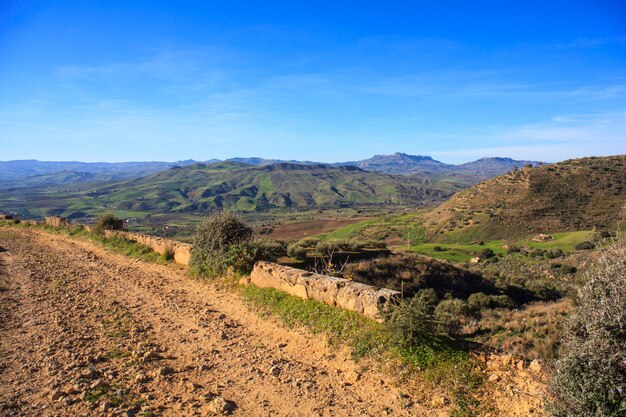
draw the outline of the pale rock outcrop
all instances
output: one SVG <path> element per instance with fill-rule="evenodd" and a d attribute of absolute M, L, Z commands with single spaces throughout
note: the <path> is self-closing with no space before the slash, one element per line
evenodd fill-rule
<path fill-rule="evenodd" d="M 400 293 L 389 289 L 379 289 L 375 287 L 341 278 L 318 274 L 273 263 L 260 261 L 256 263 L 249 278 L 249 283 L 262 288 L 274 288 L 304 299 L 314 299 L 335 306 L 354 311 L 372 319 L 381 321 L 380 312 L 386 308 L 400 297 Z"/>

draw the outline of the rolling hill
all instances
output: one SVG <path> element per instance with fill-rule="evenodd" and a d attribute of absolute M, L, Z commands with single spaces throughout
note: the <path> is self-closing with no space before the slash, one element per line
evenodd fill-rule
<path fill-rule="evenodd" d="M 443 201 L 464 185 L 452 181 L 394 175 L 365 171 L 355 166 L 335 167 L 324 165 L 305 165 L 288 163 L 254 166 L 233 162 L 220 162 L 211 164 L 194 164 L 182 167 L 178 166 L 137 179 L 100 183 L 79 184 L 24 190 L 19 197 L 14 193 L 0 192 L 0 209 L 13 211 L 30 210 L 30 214 L 58 214 L 74 218 L 92 216 L 106 209 L 124 210 L 133 213 L 153 214 L 158 213 L 205 213 L 216 208 L 239 211 L 265 211 L 271 209 L 298 209 L 350 207 L 374 205 L 427 205 Z"/>
<path fill-rule="evenodd" d="M 554 164 L 522 169 L 485 181 L 458 193 L 440 206 L 425 215 L 428 236 L 436 240 L 457 241 L 471 241 L 515 238 L 524 236 L 530 233 L 568 231 L 614 226 L 626 212 L 626 154 L 608 157 L 594 157 L 570 160 Z"/>
<path fill-rule="evenodd" d="M 12 161 L 0 161 L 0 184 L 4 185 L 17 186 L 25 185 L 30 186 L 40 186 L 98 180 L 116 180 L 136 178 L 167 169 L 174 166 L 183 166 L 192 164 L 197 162 L 192 160 L 172 162 L 121 162 L 117 163 L 99 162 L 53 161 L 23 160 L 14 160 Z M 21 184 L 25 179 L 29 180 L 27 184 Z"/>

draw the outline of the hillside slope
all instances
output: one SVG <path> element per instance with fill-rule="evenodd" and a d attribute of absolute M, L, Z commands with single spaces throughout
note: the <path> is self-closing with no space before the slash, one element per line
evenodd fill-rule
<path fill-rule="evenodd" d="M 438 240 L 460 241 L 496 239 L 520 237 L 531 233 L 603 228 L 613 225 L 624 216 L 626 203 L 626 154 L 608 157 L 595 157 L 570 160 L 555 164 L 518 170 L 483 182 L 456 194 L 444 204 L 425 215 L 428 235 Z"/>
<path fill-rule="evenodd" d="M 455 181 L 390 175 L 365 171 L 357 167 L 331 167 L 327 165 L 304 165 L 288 163 L 254 166 L 231 162 L 221 162 L 210 164 L 195 164 L 182 167 L 178 166 L 137 179 L 98 183 L 72 184 L 55 187 L 44 187 L 25 190 L 8 189 L 0 192 L 0 210 L 15 212 L 25 215 L 60 215 L 75 219 L 94 216 L 105 210 L 124 210 L 136 217 L 147 214 L 168 213 L 202 214 L 215 209 L 242 211 L 263 211 L 271 209 L 291 209 L 331 208 L 376 205 L 427 205 L 445 200 L 460 188 L 468 186 L 461 181 Z"/>
<path fill-rule="evenodd" d="M 340 167 L 334 168 L 324 165 L 304 165 L 283 163 L 261 166 L 251 166 L 230 162 L 213 164 L 197 164 L 186 167 L 174 168 L 136 180 L 129 181 L 98 191 L 99 199 L 117 204 L 124 209 L 151 209 L 193 212 L 221 208 L 246 211 L 273 208 L 316 207 L 330 207 L 375 204 L 409 204 L 442 200 L 451 194 L 450 188 L 438 188 L 426 183 L 406 178 L 364 171 L 355 167 Z"/>

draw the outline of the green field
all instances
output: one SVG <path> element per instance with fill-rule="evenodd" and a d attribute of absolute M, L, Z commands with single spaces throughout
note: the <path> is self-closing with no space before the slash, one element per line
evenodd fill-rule
<path fill-rule="evenodd" d="M 426 243 L 411 246 L 407 249 L 405 246 L 404 250 L 436 258 L 460 263 L 469 261 L 479 253 L 485 249 L 490 249 L 495 253 L 501 255 L 505 254 L 507 250 L 503 247 L 504 241 L 489 241 L 482 245 L 476 244 L 472 245 L 454 244 Z M 435 247 L 441 248 L 441 251 L 436 251 Z"/>
<path fill-rule="evenodd" d="M 591 231 L 577 231 L 573 232 L 555 233 L 549 235 L 555 239 L 547 242 L 537 242 L 530 240 L 523 240 L 516 242 L 516 245 L 522 247 L 527 247 L 541 249 L 560 249 L 566 252 L 574 251 L 576 245 L 584 241 L 589 241 L 594 239 L 595 232 Z"/>

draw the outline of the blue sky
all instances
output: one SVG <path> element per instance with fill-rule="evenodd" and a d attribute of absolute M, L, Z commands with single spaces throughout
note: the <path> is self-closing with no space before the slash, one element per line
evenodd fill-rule
<path fill-rule="evenodd" d="M 311 2 L 115 1 L 0 0 L 0 160 L 21 159 L 104 161 L 207 159 L 239 156 L 336 161 L 362 159 L 378 153 L 404 152 L 430 155 L 445 162 L 464 162 L 488 155 L 550 161 L 582 156 L 626 153 L 626 6 L 623 1 L 415 2 Z"/>

